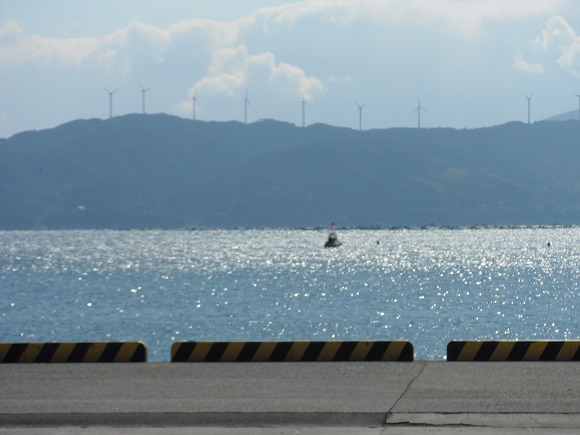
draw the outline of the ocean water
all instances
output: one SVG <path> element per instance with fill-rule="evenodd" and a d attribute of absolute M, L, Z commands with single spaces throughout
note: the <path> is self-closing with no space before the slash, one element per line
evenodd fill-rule
<path fill-rule="evenodd" d="M 447 342 L 456 339 L 580 339 L 580 227 L 552 228 L 406 229 L 340 229 L 341 248 L 323 249 L 327 233 L 322 230 L 260 230 L 0 231 L 0 342 L 63 341 L 142 341 L 147 345 L 149 361 L 168 361 L 172 342 L 191 340 L 409 340 L 414 344 L 416 360 L 445 359 Z"/>

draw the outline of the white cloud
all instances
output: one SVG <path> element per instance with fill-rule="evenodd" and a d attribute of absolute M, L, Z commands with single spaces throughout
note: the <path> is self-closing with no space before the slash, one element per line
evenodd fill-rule
<path fill-rule="evenodd" d="M 41 37 L 37 35 L 27 35 L 23 25 L 13 20 L 9 20 L 0 25 L 0 66 L 4 66 L 33 61 L 40 61 L 47 66 L 53 60 L 57 59 L 67 64 L 79 64 L 85 58 L 89 57 L 94 51 L 97 46 L 95 38 L 58 39 Z"/>
<path fill-rule="evenodd" d="M 539 74 L 543 73 L 545 69 L 543 65 L 538 63 L 532 64 L 529 63 L 524 60 L 523 55 L 519 54 L 515 56 L 514 64 L 511 66 L 515 69 L 522 72 L 535 74 Z"/>
<path fill-rule="evenodd" d="M 0 42 L 3 41 L 18 37 L 23 34 L 25 30 L 23 26 L 17 22 L 13 20 L 8 20 L 1 25 L 0 26 Z"/>
<path fill-rule="evenodd" d="M 159 62 L 163 62 L 163 56 L 174 39 L 191 33 L 209 50 L 224 45 L 232 44 L 237 40 L 238 26 L 230 23 L 220 23 L 209 20 L 190 20 L 178 22 L 166 28 L 162 28 L 138 21 L 132 21 L 125 27 L 100 37 L 52 38 L 26 33 L 22 25 L 10 19 L 0 27 L 0 65 L 5 67 L 23 63 L 38 62 L 44 66 L 59 64 L 80 66 L 86 61 L 91 60 L 102 61 L 107 68 L 114 68 L 126 73 L 127 66 L 132 64 L 132 57 L 140 53 L 149 53 L 150 57 Z"/>
<path fill-rule="evenodd" d="M 456 32 L 463 36 L 477 35 L 484 20 L 523 20 L 528 17 L 548 14 L 555 11 L 563 1 L 556 0 L 497 0 L 475 1 L 451 0 L 360 0 L 356 1 L 342 0 L 310 0 L 279 6 L 259 9 L 249 16 L 228 22 L 195 19 L 179 21 L 165 28 L 133 20 L 125 27 L 107 35 L 87 38 L 54 39 L 35 35 L 26 35 L 22 26 L 13 20 L 6 21 L 0 28 L 0 39 L 10 36 L 16 41 L 5 41 L 0 50 L 0 63 L 4 65 L 33 61 L 54 62 L 77 65 L 90 57 L 110 61 L 112 56 L 130 55 L 129 49 L 135 44 L 145 44 L 157 61 L 163 61 L 163 54 L 175 38 L 188 35 L 203 43 L 208 50 L 237 46 L 245 33 L 258 31 L 273 32 L 290 27 L 307 18 L 313 18 L 319 22 L 342 23 L 360 19 L 383 23 L 415 24 L 423 26 L 426 22 L 437 25 L 442 29 Z M 552 33 L 545 33 L 542 44 L 546 44 L 556 35 Z M 127 60 L 118 60 L 119 64 L 125 65 Z"/>
<path fill-rule="evenodd" d="M 190 93 L 193 95 L 194 91 L 198 89 L 208 90 L 211 92 L 222 93 L 231 96 L 239 89 L 245 86 L 246 81 L 244 73 L 248 55 L 247 49 L 243 46 L 232 48 L 217 49 L 213 56 L 209 68 L 209 74 L 197 82 L 191 89 Z"/>
<path fill-rule="evenodd" d="M 534 39 L 532 43 L 546 53 L 556 53 L 558 63 L 562 69 L 575 76 L 580 78 L 580 37 L 564 18 L 560 16 L 550 18 L 545 28 L 542 32 L 542 36 Z"/>
<path fill-rule="evenodd" d="M 479 34 L 483 23 L 487 20 L 524 20 L 530 17 L 554 14 L 565 0 L 487 0 L 483 1 L 447 0 L 316 0 L 309 0 L 276 7 L 260 9 L 254 15 L 254 19 L 262 24 L 266 31 L 276 31 L 283 27 L 291 27 L 307 17 L 318 16 L 322 21 L 334 23 L 344 23 L 360 19 L 370 20 L 383 23 L 399 23 L 425 25 L 426 23 L 438 25 L 443 29 L 457 33 L 465 37 L 471 37 Z"/>
<path fill-rule="evenodd" d="M 0 65 L 4 66 L 33 61 L 38 61 L 47 67 L 55 62 L 60 62 L 71 65 L 79 65 L 85 60 L 89 58 L 99 51 L 100 45 L 96 38 L 55 39 L 51 38 L 44 38 L 36 35 L 32 35 L 17 40 L 11 44 L 3 45 L 0 49 Z"/>
<path fill-rule="evenodd" d="M 533 44 L 540 47 L 545 50 L 555 47 L 560 48 L 568 46 L 576 38 L 576 34 L 573 28 L 560 16 L 557 16 L 550 18 L 545 28 L 542 32 L 542 36 L 534 39 Z"/>
<path fill-rule="evenodd" d="M 277 61 L 275 56 L 270 52 L 264 52 L 257 54 L 250 54 L 247 48 L 243 44 L 236 47 L 219 48 L 215 51 L 208 69 L 209 74 L 196 82 L 188 91 L 188 98 L 177 105 L 179 113 L 190 113 L 193 103 L 191 98 L 197 93 L 208 94 L 223 94 L 232 97 L 249 87 L 253 83 L 259 83 L 261 87 L 267 86 L 269 94 L 285 93 L 295 97 L 303 96 L 308 101 L 312 100 L 314 96 L 324 93 L 325 89 L 323 82 L 314 76 L 310 76 L 302 69 L 297 66 Z"/>
<path fill-rule="evenodd" d="M 558 62 L 562 68 L 576 77 L 580 79 L 580 37 L 577 36 L 573 42 L 570 46 L 566 47 L 562 50 L 562 54 L 558 60 Z"/>
<path fill-rule="evenodd" d="M 271 65 L 272 69 L 271 81 L 274 84 L 280 83 L 285 84 L 291 84 L 296 93 L 302 95 L 307 102 L 313 99 L 315 95 L 324 93 L 324 86 L 321 80 L 315 77 L 307 75 L 301 68 L 285 63 L 279 63 L 277 66 L 275 63 Z"/>

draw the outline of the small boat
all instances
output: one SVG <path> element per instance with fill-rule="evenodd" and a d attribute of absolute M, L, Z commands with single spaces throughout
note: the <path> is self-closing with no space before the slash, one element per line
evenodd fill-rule
<path fill-rule="evenodd" d="M 324 245 L 325 248 L 336 247 L 338 247 L 342 245 L 342 244 L 338 239 L 335 233 L 330 233 L 328 238 Z"/>
<path fill-rule="evenodd" d="M 329 233 L 328 238 L 324 245 L 325 248 L 338 247 L 342 245 L 342 244 L 338 239 L 335 229 L 335 224 L 333 221 L 331 224 L 331 228 Z"/>

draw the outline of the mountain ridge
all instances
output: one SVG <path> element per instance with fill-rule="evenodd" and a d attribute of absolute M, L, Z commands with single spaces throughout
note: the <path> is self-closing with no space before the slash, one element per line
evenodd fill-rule
<path fill-rule="evenodd" d="M 254 123 L 193 121 L 169 115 L 132 115 L 107 119 L 75 120 L 51 129 L 21 133 L 0 141 L 0 229 L 69 228 L 316 227 L 334 220 L 343 226 L 508 225 L 580 224 L 580 177 L 576 168 L 580 157 L 580 121 L 545 121 L 529 124 L 513 122 L 493 127 L 460 130 L 449 128 L 424 129 L 398 128 L 359 131 L 321 124 L 304 127 L 268 119 Z"/>

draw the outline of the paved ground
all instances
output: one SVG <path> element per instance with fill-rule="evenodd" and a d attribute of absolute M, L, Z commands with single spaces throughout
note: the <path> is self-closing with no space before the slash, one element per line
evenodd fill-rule
<path fill-rule="evenodd" d="M 133 434 L 158 435 L 194 433 L 205 434 L 381 434 L 442 433 L 457 434 L 521 434 L 580 433 L 580 364 L 572 362 L 423 362 L 408 363 L 207 363 L 83 364 L 5 364 L 0 367 L 0 434 Z"/>
<path fill-rule="evenodd" d="M 267 435 L 275 434 L 280 435 L 395 435 L 511 435 L 575 435 L 579 433 L 578 429 L 546 429 L 463 427 L 452 427 L 448 426 L 438 427 L 389 427 L 375 428 L 338 426 L 336 427 L 282 427 L 248 428 L 198 427 L 129 428 L 107 427 L 61 427 L 55 428 L 51 427 L 39 428 L 0 428 L 0 434 L 7 435 L 152 435 Z"/>

